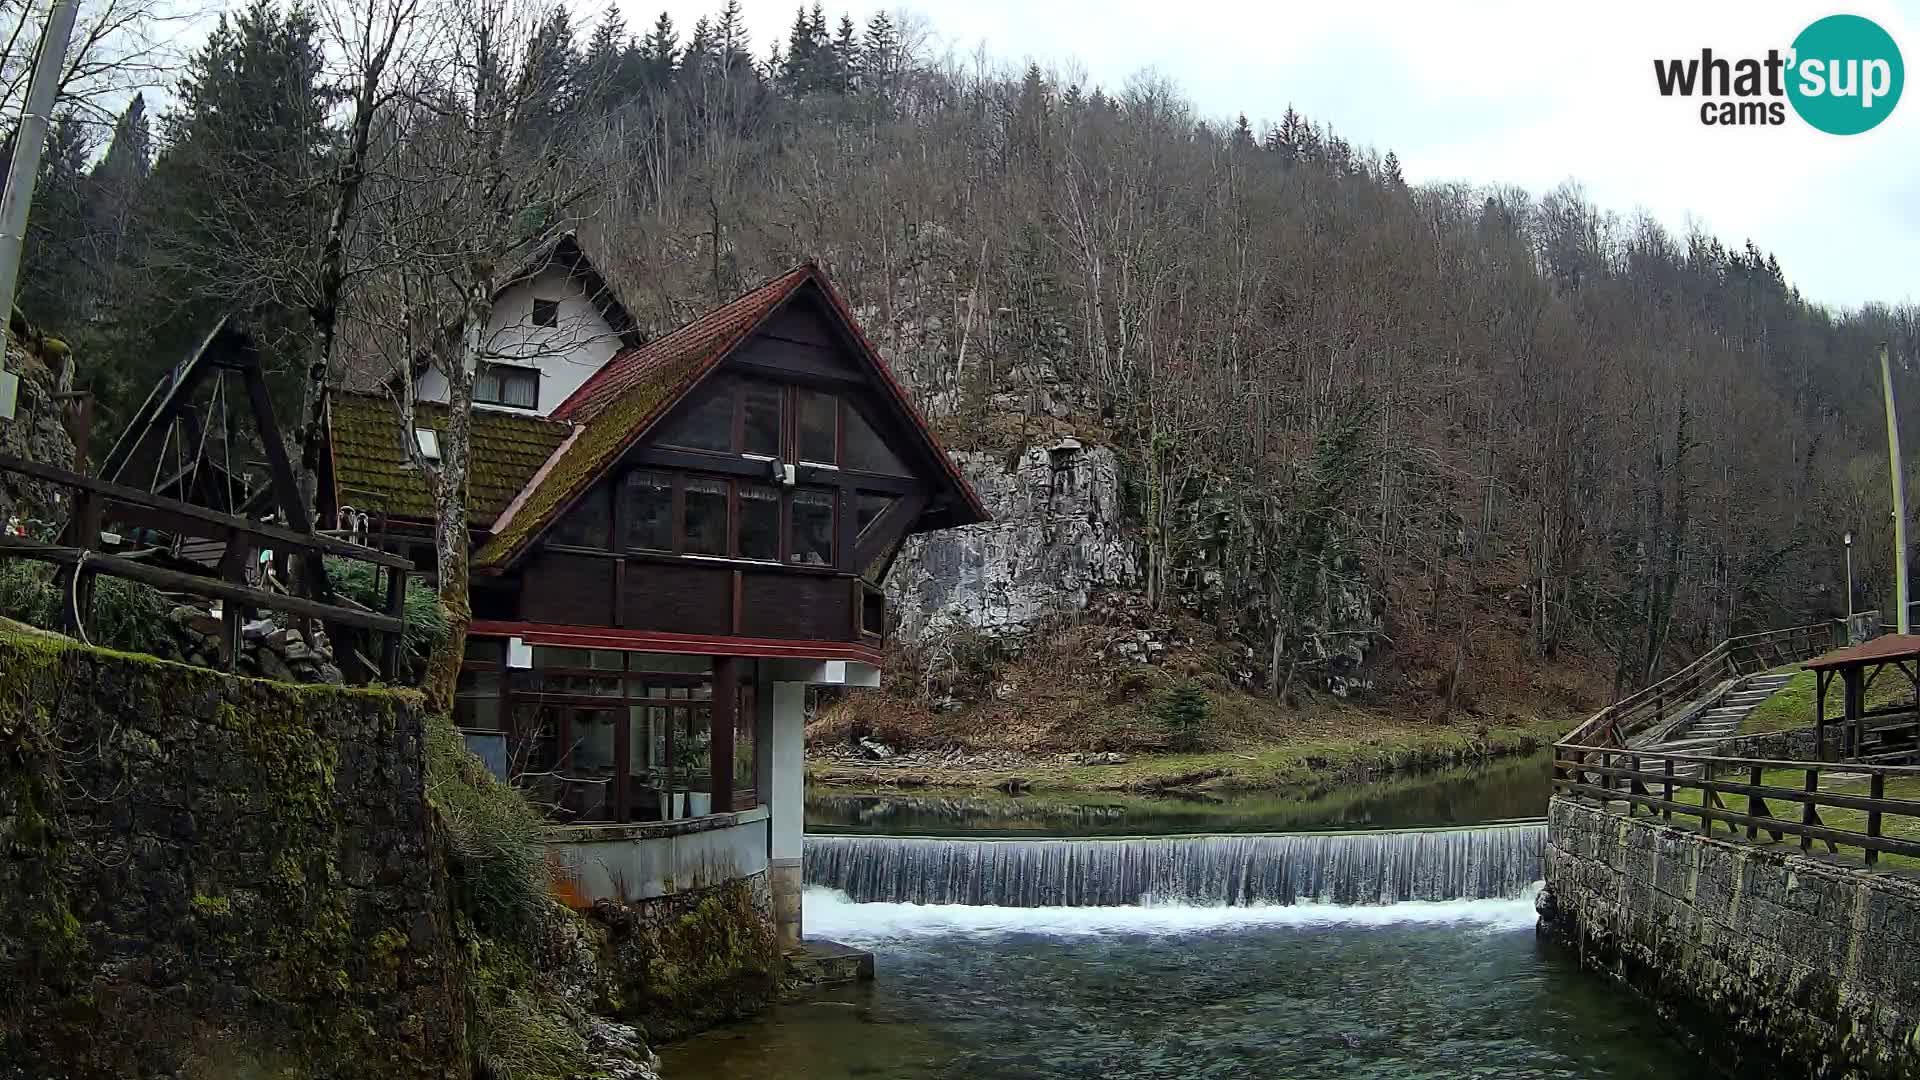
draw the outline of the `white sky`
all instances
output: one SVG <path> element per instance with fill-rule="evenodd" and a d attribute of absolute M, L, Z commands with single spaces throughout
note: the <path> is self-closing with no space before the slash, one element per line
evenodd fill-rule
<path fill-rule="evenodd" d="M 1901 45 L 1911 81 L 1920 80 L 1920 0 L 1852 0 L 1844 8 L 1784 0 L 1614 0 L 1610 3 L 1383 0 L 1242 3 L 1214 0 L 918 0 L 907 8 L 926 16 L 942 47 L 969 56 L 980 48 L 1010 69 L 1032 61 L 1084 70 L 1093 84 L 1114 88 L 1149 67 L 1179 83 L 1204 114 L 1227 118 L 1244 111 L 1255 124 L 1278 118 L 1289 104 L 1358 144 L 1398 152 L 1409 180 L 1517 184 L 1539 194 L 1570 177 L 1582 182 L 1591 201 L 1623 215 L 1644 207 L 1678 232 L 1692 219 L 1736 246 L 1748 238 L 1778 256 L 1789 278 L 1812 299 L 1841 306 L 1920 299 L 1920 89 L 1910 84 L 1892 115 L 1869 133 L 1846 138 L 1821 134 L 1790 114 L 1785 127 L 1711 128 L 1698 123 L 1698 100 L 1662 99 L 1653 86 L 1652 59 L 1696 55 L 1704 45 L 1733 58 L 1787 49 L 1798 32 L 1817 17 L 1844 11 L 1874 19 Z M 718 10 L 721 0 L 618 0 L 631 32 L 642 33 L 664 7 L 684 36 L 698 17 Z M 797 0 L 742 0 L 757 56 L 787 33 Z M 898 0 L 825 3 L 830 23 L 845 9 L 862 25 L 876 8 L 896 9 Z M 581 20 L 590 26 L 604 0 L 579 0 Z"/>

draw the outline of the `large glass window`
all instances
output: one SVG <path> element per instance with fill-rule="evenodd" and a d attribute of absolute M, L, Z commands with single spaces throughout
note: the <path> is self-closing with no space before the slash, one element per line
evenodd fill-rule
<path fill-rule="evenodd" d="M 608 485 L 601 483 L 594 486 L 568 511 L 555 528 L 553 542 L 564 545 L 598 548 L 608 548 L 611 524 Z"/>
<path fill-rule="evenodd" d="M 829 394 L 798 388 L 795 392 L 798 439 L 798 458 L 808 462 L 837 465 L 837 425 L 838 399 Z"/>
<path fill-rule="evenodd" d="M 792 495 L 792 523 L 789 561 L 794 563 L 815 566 L 831 566 L 834 562 L 835 494 L 830 490 L 798 489 Z"/>
<path fill-rule="evenodd" d="M 852 470 L 899 476 L 911 475 L 890 448 L 863 416 L 851 403 L 842 403 L 845 445 L 843 466 Z"/>
<path fill-rule="evenodd" d="M 742 452 L 775 457 L 780 454 L 784 396 L 784 388 L 778 384 L 750 381 L 742 386 Z"/>
<path fill-rule="evenodd" d="M 682 413 L 668 424 L 659 440 L 664 444 L 681 447 L 722 452 L 732 450 L 734 443 L 734 406 L 735 396 L 733 384 L 715 379 L 700 390 L 696 399 L 687 405 Z"/>
<path fill-rule="evenodd" d="M 685 482 L 685 549 L 686 553 L 722 556 L 728 555 L 729 525 L 728 505 L 729 499 L 729 484 L 725 481 L 689 477 Z"/>
<path fill-rule="evenodd" d="M 738 809 L 751 808 L 756 802 L 755 794 L 757 773 L 756 708 L 756 693 L 753 683 L 745 683 L 738 687 L 737 707 L 733 748 L 733 785 L 735 796 L 734 807 Z"/>
<path fill-rule="evenodd" d="M 624 546 L 629 549 L 671 551 L 673 546 L 672 479 L 668 474 L 637 469 L 626 476 L 622 516 L 625 533 Z"/>
<path fill-rule="evenodd" d="M 738 553 L 741 558 L 774 561 L 779 559 L 780 490 L 774 487 L 742 483 L 739 488 L 740 498 L 740 513 Z"/>

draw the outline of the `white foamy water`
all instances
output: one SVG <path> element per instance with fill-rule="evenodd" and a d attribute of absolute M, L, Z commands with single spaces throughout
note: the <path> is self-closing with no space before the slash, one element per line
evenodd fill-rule
<path fill-rule="evenodd" d="M 804 932 L 849 944 L 866 945 L 937 935 L 990 936 L 1016 934 L 1075 937 L 1115 934 L 1173 935 L 1267 927 L 1359 927 L 1416 924 L 1460 925 L 1495 931 L 1532 929 L 1536 919 L 1534 900 L 1541 886 L 1537 883 L 1515 898 L 1447 901 L 1414 901 L 1377 905 L 1301 903 L 1283 905 L 1199 906 L 1181 904 L 1092 907 L 1019 907 L 959 904 L 857 903 L 838 890 L 814 887 L 804 891 Z"/>

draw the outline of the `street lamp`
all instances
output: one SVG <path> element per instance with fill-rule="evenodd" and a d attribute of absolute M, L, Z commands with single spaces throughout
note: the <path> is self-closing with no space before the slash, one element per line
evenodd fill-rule
<path fill-rule="evenodd" d="M 1853 541 L 1853 533 L 1849 530 L 1844 533 L 1843 542 L 1846 549 L 1847 586 L 1847 616 L 1850 628 L 1853 618 L 1853 603 L 1854 595 L 1853 574 L 1851 556 L 1851 548 Z"/>

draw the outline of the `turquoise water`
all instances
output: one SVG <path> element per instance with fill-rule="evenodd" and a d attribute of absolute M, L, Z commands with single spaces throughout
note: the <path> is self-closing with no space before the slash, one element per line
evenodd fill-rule
<path fill-rule="evenodd" d="M 709 1033 L 663 1051 L 667 1080 L 752 1077 L 949 1079 L 1030 1077 L 1133 1078 L 1669 1078 L 1698 1072 L 1699 1060 L 1666 1034 L 1649 1009 L 1536 942 L 1531 897 L 1363 906 L 1174 906 L 1053 908 L 853 903 L 827 890 L 810 889 L 805 899 L 808 932 L 874 950 L 878 981 L 810 1002 L 777 1007 L 761 1019 Z"/>

